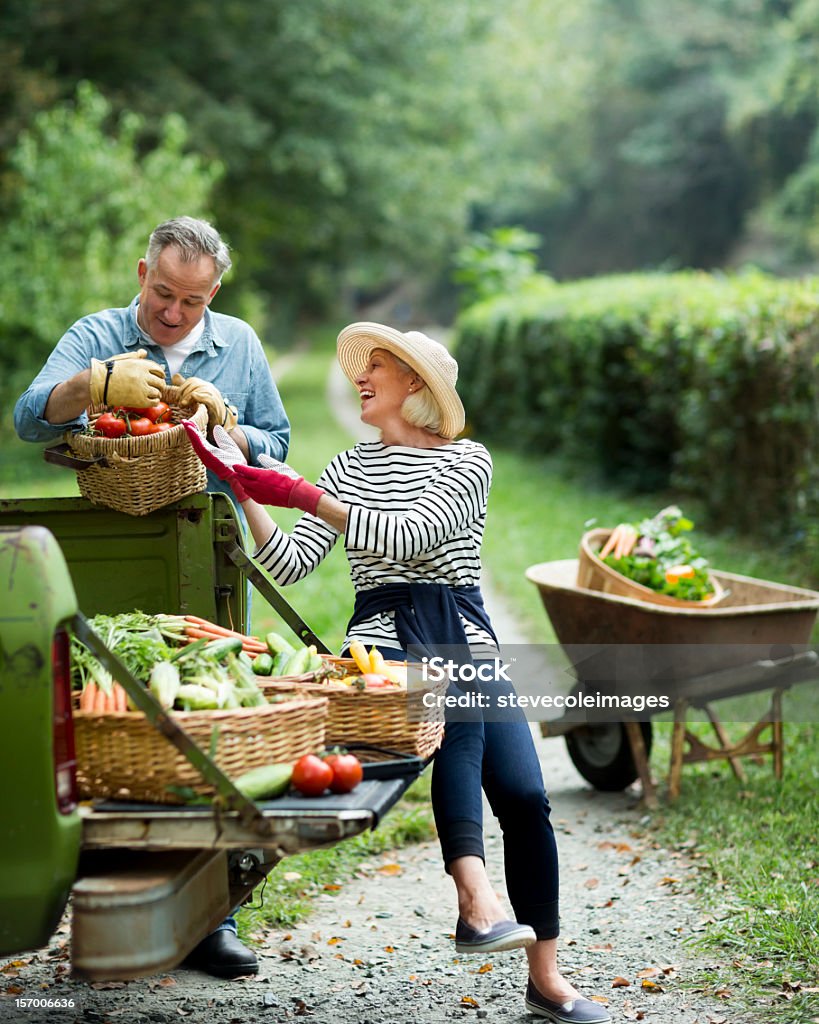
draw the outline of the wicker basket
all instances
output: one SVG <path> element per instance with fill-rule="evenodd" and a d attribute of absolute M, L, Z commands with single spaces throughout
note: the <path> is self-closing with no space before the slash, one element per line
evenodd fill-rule
<path fill-rule="evenodd" d="M 80 493 L 90 501 L 135 516 L 142 516 L 206 488 L 208 473 L 191 446 L 184 428 L 178 425 L 182 419 L 191 418 L 204 433 L 207 428 L 207 409 L 201 404 L 196 410 L 176 405 L 180 388 L 166 385 L 161 398 L 172 407 L 173 428 L 161 433 L 138 437 L 106 438 L 77 433 L 65 434 L 66 443 L 74 456 L 81 459 L 102 459 L 76 471 Z M 102 408 L 93 406 L 89 411 L 89 425 L 93 426 Z"/>
<path fill-rule="evenodd" d="M 701 601 L 683 600 L 658 592 L 629 579 L 611 568 L 600 559 L 598 555 L 612 531 L 608 529 L 595 529 L 585 533 L 581 539 L 576 586 L 583 588 L 640 600 L 661 605 L 692 609 L 702 608 L 707 609 L 717 605 L 727 596 L 719 582 L 710 574 L 709 578 L 715 593 Z"/>
<path fill-rule="evenodd" d="M 445 694 L 447 682 L 431 684 L 423 691 L 413 688 L 358 689 L 333 680 L 317 681 L 313 673 L 304 676 L 269 679 L 258 677 L 257 681 L 265 692 L 295 690 L 305 695 L 325 695 L 329 700 L 326 730 L 326 746 L 342 746 L 363 743 L 426 759 L 438 749 L 443 739 L 445 708 L 424 708 L 422 701 L 423 693 Z M 352 659 L 325 657 L 327 661 L 357 674 L 359 670 Z M 363 752 L 359 755 L 362 760 L 377 759 L 377 755 Z"/>
<path fill-rule="evenodd" d="M 100 797 L 173 804 L 186 802 L 176 788 L 189 789 L 201 796 L 212 796 L 213 788 L 171 742 L 157 730 L 141 712 L 103 713 L 75 711 L 74 718 L 78 789 L 82 798 Z M 204 751 L 209 752 L 216 764 L 233 779 L 250 769 L 278 762 L 293 762 L 303 755 L 324 748 L 328 702 L 326 698 L 304 694 L 295 699 L 258 707 L 217 711 L 173 712 L 173 718 Z"/>

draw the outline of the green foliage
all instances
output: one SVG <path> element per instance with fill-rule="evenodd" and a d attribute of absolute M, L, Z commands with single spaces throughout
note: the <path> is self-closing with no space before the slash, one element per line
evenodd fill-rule
<path fill-rule="evenodd" d="M 733 778 L 727 765 L 716 768 L 714 763 L 686 766 L 680 799 L 657 814 L 651 825 L 651 837 L 671 846 L 679 845 L 684 857 L 696 850 L 696 883 L 714 918 L 706 931 L 691 938 L 688 942 L 739 967 L 730 985 L 735 1000 L 764 1013 L 766 1021 L 799 1024 L 815 1019 L 819 1008 L 817 965 L 819 961 L 819 888 L 816 871 L 816 824 L 819 819 L 819 771 L 816 758 L 817 730 L 815 724 L 784 724 L 785 750 L 783 780 L 775 780 L 768 761 L 755 767 L 746 757 L 742 762 L 750 777 L 744 783 Z M 659 771 L 664 771 L 668 756 L 667 725 L 661 725 L 653 754 Z M 728 725 L 730 742 L 738 743 L 747 728 Z M 706 742 L 714 742 L 703 724 L 691 726 Z"/>
<path fill-rule="evenodd" d="M 211 4 L 188 0 L 150 11 L 102 0 L 70 5 L 34 0 L 6 15 L 5 24 L 21 40 L 19 60 L 26 69 L 58 68 L 62 86 L 72 87 L 77 76 L 88 78 L 116 102 L 153 120 L 164 111 L 177 111 L 187 120 L 200 151 L 224 161 L 227 172 L 216 199 L 215 218 L 242 258 L 236 281 L 256 281 L 281 302 L 336 298 L 340 278 L 362 265 L 380 265 L 380 283 L 392 281 L 401 267 L 423 271 L 444 266 L 454 237 L 461 238 L 471 202 L 495 173 L 487 154 L 486 108 L 495 105 L 486 40 L 495 14 L 491 0 L 453 0 L 444 11 L 436 0 L 416 0 L 410 5 L 370 0 L 315 0 L 296 4 L 283 0 Z"/>
<path fill-rule="evenodd" d="M 182 211 L 195 215 L 206 214 L 209 194 L 220 173 L 220 167 L 186 151 L 186 128 L 176 114 L 163 119 L 155 146 L 142 150 L 143 119 L 127 112 L 111 123 L 111 105 L 88 83 L 79 86 L 74 102 L 37 115 L 30 131 L 22 134 L 10 156 L 10 182 L 3 204 L 3 245 L 0 249 L 0 355 L 16 392 L 26 385 L 64 331 L 80 316 L 107 306 L 127 304 L 138 289 L 136 266 L 155 224 Z"/>
<path fill-rule="evenodd" d="M 510 226 L 496 228 L 487 233 L 474 233 L 463 247 L 455 255 L 455 271 L 452 278 L 464 289 L 464 305 L 470 305 L 520 287 L 523 282 L 535 273 L 536 259 L 534 252 L 540 244 L 540 237 L 519 227 Z"/>
<path fill-rule="evenodd" d="M 457 343 L 461 385 L 473 428 L 531 451 L 559 451 L 579 462 L 596 466 L 608 478 L 646 491 L 672 484 L 701 501 L 710 522 L 770 537 L 788 534 L 795 543 L 807 543 L 819 558 L 815 522 L 819 496 L 819 464 L 815 427 L 819 397 L 816 368 L 819 357 L 819 314 L 815 302 L 816 280 L 783 282 L 757 273 L 728 278 L 691 273 L 603 278 L 559 286 L 534 279 L 516 294 L 474 306 L 460 317 Z"/>

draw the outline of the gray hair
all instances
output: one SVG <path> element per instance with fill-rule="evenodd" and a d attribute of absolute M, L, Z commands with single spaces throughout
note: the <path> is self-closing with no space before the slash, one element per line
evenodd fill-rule
<path fill-rule="evenodd" d="M 218 282 L 230 268 L 232 264 L 228 248 L 214 227 L 206 221 L 186 216 L 182 216 L 162 223 L 151 233 L 145 258 L 148 269 L 154 269 L 161 253 L 167 246 L 175 246 L 184 262 L 193 262 L 204 256 L 209 256 L 214 260 Z"/>
<path fill-rule="evenodd" d="M 413 426 L 428 430 L 439 435 L 442 423 L 442 413 L 439 405 L 428 387 L 425 387 L 407 396 L 401 407 L 401 416 L 408 423 Z M 414 368 L 394 354 L 390 353 L 397 364 L 407 374 L 413 373 L 420 377 Z"/>

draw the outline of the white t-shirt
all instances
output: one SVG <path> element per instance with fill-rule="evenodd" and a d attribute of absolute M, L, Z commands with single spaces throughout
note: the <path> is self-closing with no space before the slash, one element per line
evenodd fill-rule
<path fill-rule="evenodd" d="M 161 346 L 169 367 L 171 377 L 180 371 L 185 360 L 192 351 L 204 332 L 204 316 L 198 323 L 184 338 L 170 346 Z M 137 327 L 141 335 L 148 341 L 155 343 L 141 327 L 135 313 Z"/>

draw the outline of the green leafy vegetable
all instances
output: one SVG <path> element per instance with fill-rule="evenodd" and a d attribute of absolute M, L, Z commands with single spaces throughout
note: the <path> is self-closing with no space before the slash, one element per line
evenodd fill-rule
<path fill-rule="evenodd" d="M 685 517 L 677 506 L 669 506 L 650 519 L 633 524 L 638 536 L 637 542 L 630 554 L 619 559 L 610 554 L 602 560 L 605 564 L 633 581 L 658 592 L 681 600 L 702 601 L 713 595 L 714 589 L 710 579 L 708 560 L 696 550 L 688 535 L 693 528 L 693 522 Z"/>

